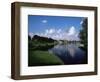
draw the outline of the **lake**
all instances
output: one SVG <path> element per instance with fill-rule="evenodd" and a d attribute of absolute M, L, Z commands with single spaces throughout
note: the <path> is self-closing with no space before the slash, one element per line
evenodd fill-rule
<path fill-rule="evenodd" d="M 85 51 L 82 49 L 78 47 L 78 45 L 72 43 L 70 44 L 64 45 L 60 44 L 56 45 L 52 48 L 48 50 L 50 54 L 51 53 L 55 55 L 61 59 L 64 63 L 65 65 L 70 64 L 87 64 L 87 55 L 86 51 Z"/>

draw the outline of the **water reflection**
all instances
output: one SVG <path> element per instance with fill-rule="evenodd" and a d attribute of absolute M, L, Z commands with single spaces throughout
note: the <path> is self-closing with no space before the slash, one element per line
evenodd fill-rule
<path fill-rule="evenodd" d="M 64 63 L 65 64 L 83 64 L 87 63 L 87 62 L 86 58 L 87 60 L 86 52 L 81 49 L 76 45 L 75 44 L 71 44 L 63 45 L 59 44 L 53 47 L 54 48 L 49 49 L 49 52 L 54 54 L 60 58 Z"/>

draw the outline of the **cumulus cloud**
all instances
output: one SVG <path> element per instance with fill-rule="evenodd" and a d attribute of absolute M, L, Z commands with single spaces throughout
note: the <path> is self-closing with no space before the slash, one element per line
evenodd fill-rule
<path fill-rule="evenodd" d="M 79 36 L 78 38 L 79 33 L 75 28 L 73 25 L 72 28 L 71 26 L 67 32 L 66 31 L 61 29 L 57 29 L 51 28 L 52 29 L 47 29 L 42 33 L 38 33 L 34 34 L 37 35 L 50 38 L 57 40 L 79 40 Z M 30 33 L 31 37 L 32 36 L 34 35 Z"/>
<path fill-rule="evenodd" d="M 54 29 L 47 29 L 46 28 L 45 33 L 50 34 L 52 34 L 56 32 L 56 30 Z"/>
<path fill-rule="evenodd" d="M 70 27 L 70 28 L 67 34 L 70 36 L 71 35 L 75 35 L 76 33 L 75 27 L 74 26 Z"/>
<path fill-rule="evenodd" d="M 60 29 L 58 29 L 57 33 L 61 33 L 62 30 Z"/>

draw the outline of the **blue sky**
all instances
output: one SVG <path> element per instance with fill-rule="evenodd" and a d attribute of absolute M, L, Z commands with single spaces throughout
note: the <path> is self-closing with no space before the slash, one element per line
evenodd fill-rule
<path fill-rule="evenodd" d="M 67 16 L 69 17 L 65 16 L 67 17 L 61 16 L 50 16 L 34 15 L 29 15 L 28 18 L 28 32 L 30 36 L 37 35 L 35 34 L 42 36 L 55 39 L 70 39 L 68 40 L 72 39 L 70 40 L 74 39 L 76 40 L 80 39 L 78 37 L 79 30 L 81 29 L 81 22 L 82 22 L 84 17 L 71 17 Z"/>

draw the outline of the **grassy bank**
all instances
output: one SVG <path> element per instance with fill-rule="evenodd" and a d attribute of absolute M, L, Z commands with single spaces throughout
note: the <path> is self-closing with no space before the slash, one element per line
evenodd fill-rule
<path fill-rule="evenodd" d="M 47 51 L 36 50 L 34 51 L 29 51 L 29 55 L 28 59 L 29 57 L 28 61 L 28 65 L 31 66 L 39 66 L 52 65 L 60 65 L 64 64 L 58 57 L 53 54 L 52 54 Z"/>

